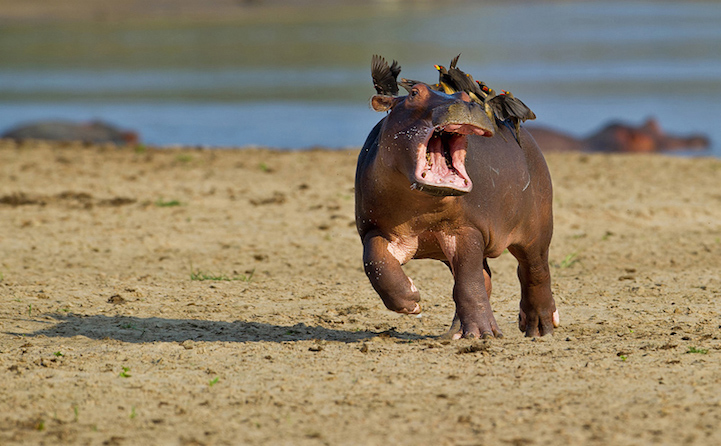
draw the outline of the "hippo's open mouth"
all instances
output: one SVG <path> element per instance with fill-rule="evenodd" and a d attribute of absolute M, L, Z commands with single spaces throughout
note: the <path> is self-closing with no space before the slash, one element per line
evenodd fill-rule
<path fill-rule="evenodd" d="M 467 136 L 472 134 L 483 135 L 487 133 L 485 129 L 469 124 L 447 124 L 433 129 L 423 144 L 419 145 L 418 150 L 415 174 L 415 179 L 410 187 L 437 196 L 462 195 L 469 192 L 472 188 L 472 182 L 465 168 L 465 162 L 467 151 Z"/>

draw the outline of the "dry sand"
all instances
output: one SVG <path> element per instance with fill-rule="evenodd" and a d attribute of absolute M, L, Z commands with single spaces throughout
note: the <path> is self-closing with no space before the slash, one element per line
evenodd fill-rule
<path fill-rule="evenodd" d="M 361 246 L 353 224 L 353 179 L 357 151 L 161 150 L 0 141 L 0 444 L 185 445 L 347 445 L 721 444 L 721 160 L 653 156 L 558 154 L 547 156 L 555 187 L 555 234 L 551 252 L 553 288 L 563 324 L 552 338 L 525 339 L 516 327 L 519 293 L 514 260 L 508 253 L 490 262 L 494 273 L 493 306 L 505 339 L 441 341 L 453 314 L 450 273 L 437 261 L 412 261 L 406 268 L 421 292 L 425 310 L 421 319 L 387 312 L 361 269 Z M 191 280 L 191 272 L 213 276 L 230 280 Z"/>

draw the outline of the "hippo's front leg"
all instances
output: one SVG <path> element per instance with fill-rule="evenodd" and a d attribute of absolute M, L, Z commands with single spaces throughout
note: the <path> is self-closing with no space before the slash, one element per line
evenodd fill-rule
<path fill-rule="evenodd" d="M 461 329 L 461 322 L 456 311 L 451 326 L 447 334 L 442 337 L 445 338 L 452 338 L 457 339 L 462 337 L 463 333 Z M 487 295 L 490 303 L 491 292 L 492 290 L 491 271 L 486 259 L 485 258 L 483 263 L 484 271 L 483 269 L 484 282 Z M 453 274 L 453 269 L 448 261 L 443 262 L 447 265 Z"/>
<path fill-rule="evenodd" d="M 502 337 L 502 333 L 497 324 L 490 305 L 490 290 L 491 286 L 490 271 L 487 267 L 482 251 L 477 249 L 460 254 L 457 260 L 451 263 L 455 281 L 453 292 L 453 296 L 456 306 L 456 315 L 449 334 L 455 339 L 466 337 L 486 338 L 495 336 Z"/>
<path fill-rule="evenodd" d="M 389 241 L 378 233 L 372 232 L 364 237 L 363 242 L 364 248 L 363 259 L 365 272 L 373 287 L 380 296 L 388 309 L 402 314 L 417 314 L 421 312 L 420 302 L 420 294 L 410 279 L 404 272 L 399 261 L 388 250 Z"/>

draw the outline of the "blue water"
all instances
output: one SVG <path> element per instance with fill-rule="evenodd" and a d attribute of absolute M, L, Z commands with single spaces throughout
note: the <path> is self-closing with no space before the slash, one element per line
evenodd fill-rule
<path fill-rule="evenodd" d="M 437 6 L 370 7 L 361 15 L 328 14 L 308 19 L 267 21 L 260 24 L 206 23 L 76 26 L 8 26 L 0 28 L 0 131 L 19 123 L 41 119 L 104 120 L 138 132 L 147 144 L 232 147 L 258 145 L 292 149 L 320 146 L 331 147 L 359 146 L 380 116 L 369 109 L 368 100 L 373 92 L 368 69 L 373 52 L 401 61 L 402 76 L 432 82 L 438 78 L 432 64 L 445 63 L 461 51 L 460 67 L 496 89 L 510 90 L 532 108 L 538 116 L 537 122 L 582 136 L 617 118 L 638 124 L 653 115 L 668 133 L 706 133 L 713 141 L 712 155 L 721 157 L 721 2 L 588 2 L 484 4 Z"/>

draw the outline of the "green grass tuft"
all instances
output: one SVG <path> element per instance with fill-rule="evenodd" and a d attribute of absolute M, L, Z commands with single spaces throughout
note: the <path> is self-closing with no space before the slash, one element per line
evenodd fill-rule
<path fill-rule="evenodd" d="M 180 201 L 176 200 L 172 200 L 166 201 L 162 199 L 158 199 L 155 203 L 155 206 L 160 207 L 170 207 L 181 206 L 181 205 Z"/>
<path fill-rule="evenodd" d="M 574 253 L 569 254 L 561 261 L 560 266 L 562 268 L 567 268 L 572 266 L 576 263 L 578 262 L 577 255 L 578 254 L 574 252 Z"/>
<path fill-rule="evenodd" d="M 574 252 L 567 255 L 563 258 L 560 263 L 554 263 L 553 266 L 562 269 L 570 268 L 574 265 L 580 261 L 577 257 L 578 253 Z"/>
<path fill-rule="evenodd" d="M 251 281 L 255 271 L 255 268 L 246 275 L 241 275 L 229 276 L 225 274 L 213 274 L 204 272 L 200 270 L 191 270 L 190 279 L 194 281 L 238 281 L 249 282 Z"/>

